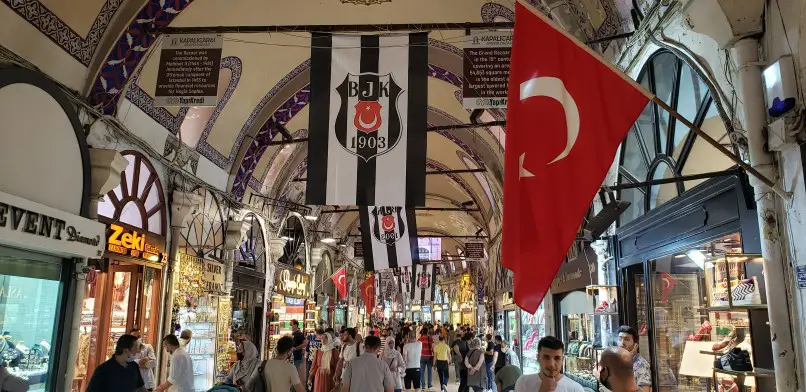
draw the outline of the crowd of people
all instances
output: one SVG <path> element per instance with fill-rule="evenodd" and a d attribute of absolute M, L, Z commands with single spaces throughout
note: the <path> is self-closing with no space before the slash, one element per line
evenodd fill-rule
<path fill-rule="evenodd" d="M 292 320 L 292 335 L 281 337 L 276 343 L 274 356 L 261 362 L 257 348 L 245 334 L 234 334 L 237 346 L 237 361 L 223 381 L 212 389 L 229 392 L 399 392 L 405 390 L 413 392 L 438 391 L 433 384 L 434 368 L 439 391 L 446 392 L 449 382 L 457 383 L 459 392 L 583 392 L 582 386 L 562 374 L 565 348 L 561 340 L 551 336 L 544 337 L 538 342 L 537 353 L 540 371 L 532 375 L 522 375 L 516 354 L 500 336 L 480 333 L 469 325 L 457 326 L 426 323 L 384 322 L 367 325 L 362 330 L 366 338 L 355 328 L 340 327 L 338 332 L 324 326 L 305 337 L 297 321 Z M 118 339 L 114 355 L 93 373 L 86 392 L 141 392 L 145 391 L 194 392 L 192 360 L 183 347 L 193 338 L 189 330 L 178 338 L 173 334 L 163 337 L 163 346 L 171 358 L 168 379 L 156 386 L 153 373 L 157 358 L 152 347 L 140 341 L 137 328 Z M 629 327 L 621 327 L 618 347 L 605 348 L 599 361 L 599 379 L 602 386 L 611 392 L 641 392 L 649 389 L 644 372 L 646 361 L 636 353 L 638 334 Z M 455 368 L 454 379 L 450 380 L 450 366 Z"/>

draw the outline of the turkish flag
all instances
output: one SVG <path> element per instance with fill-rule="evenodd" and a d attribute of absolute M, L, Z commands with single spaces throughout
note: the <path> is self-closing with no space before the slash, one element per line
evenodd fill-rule
<path fill-rule="evenodd" d="M 539 306 L 576 236 L 582 220 L 614 159 L 617 149 L 638 116 L 651 98 L 640 86 L 600 58 L 592 51 L 567 33 L 554 26 L 552 22 L 522 0 L 518 0 L 511 60 L 508 103 L 503 216 L 502 264 L 514 273 L 516 303 L 522 308 L 533 313 Z"/>
<path fill-rule="evenodd" d="M 346 270 L 345 267 L 340 268 L 331 278 L 336 287 L 341 298 L 346 298 L 347 296 Z"/>
<path fill-rule="evenodd" d="M 372 314 L 376 306 L 375 301 L 375 282 L 374 275 L 372 275 L 361 284 L 360 286 L 362 298 L 364 302 L 367 314 Z"/>

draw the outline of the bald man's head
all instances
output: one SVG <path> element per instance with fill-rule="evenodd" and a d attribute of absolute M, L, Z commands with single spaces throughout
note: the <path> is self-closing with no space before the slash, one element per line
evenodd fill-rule
<path fill-rule="evenodd" d="M 634 384 L 634 379 L 632 357 L 631 353 L 620 347 L 609 347 L 602 352 L 599 362 L 600 373 L 599 378 L 600 382 L 608 389 L 612 391 Z"/>

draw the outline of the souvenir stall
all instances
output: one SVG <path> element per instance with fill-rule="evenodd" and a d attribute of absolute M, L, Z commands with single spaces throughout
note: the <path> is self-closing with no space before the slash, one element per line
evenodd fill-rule
<path fill-rule="evenodd" d="M 106 225 L 106 246 L 103 258 L 93 260 L 85 282 L 85 290 L 82 302 L 76 371 L 72 389 L 83 390 L 92 375 L 94 369 L 112 355 L 117 339 L 135 327 L 140 329 L 142 341 L 155 346 L 159 339 L 159 316 L 162 312 L 161 298 L 164 267 L 167 259 L 165 234 L 167 229 L 166 205 L 161 182 L 155 169 L 145 156 L 135 151 L 123 151 L 121 154 L 129 164 L 121 174 L 121 183 L 108 193 L 98 205 L 98 220 Z"/>
<path fill-rule="evenodd" d="M 172 331 L 179 336 L 183 330 L 191 330 L 193 339 L 186 346 L 186 350 L 193 360 L 194 383 L 196 391 L 206 391 L 215 383 L 223 379 L 229 369 L 231 352 L 234 346 L 230 341 L 232 317 L 231 295 L 224 290 L 232 282 L 227 282 L 226 266 L 223 261 L 225 252 L 224 229 L 224 212 L 215 196 L 203 188 L 198 188 L 189 195 L 197 204 L 193 214 L 184 220 L 185 224 L 178 233 L 177 244 L 172 281 L 172 301 L 171 324 Z"/>
<path fill-rule="evenodd" d="M 598 384 L 595 368 L 599 352 L 603 349 L 617 344 L 618 312 L 615 301 L 615 291 L 608 291 L 606 286 L 595 286 L 598 281 L 597 267 L 597 256 L 594 250 L 588 246 L 577 243 L 561 266 L 551 286 L 551 290 L 555 306 L 558 335 L 566 345 L 565 368 L 565 375 L 578 382 L 587 390 L 598 391 Z"/>
<path fill-rule="evenodd" d="M 449 322 L 455 325 L 466 324 L 476 326 L 476 298 L 477 294 L 473 282 L 469 273 L 465 272 L 457 275 L 449 276 L 445 277 L 441 275 L 438 276 L 438 286 L 449 293 L 449 301 L 447 305 L 443 305 L 443 316 L 447 306 L 450 310 L 450 317 Z"/>
<path fill-rule="evenodd" d="M 266 256 L 267 246 L 262 224 L 256 215 L 249 212 L 244 218 L 245 223 L 249 225 L 249 229 L 245 234 L 245 240 L 241 246 L 235 250 L 235 263 L 233 271 L 232 300 L 232 331 L 241 331 L 247 334 L 252 342 L 259 344 L 263 334 L 264 296 L 266 280 L 265 276 Z"/>
<path fill-rule="evenodd" d="M 278 266 L 275 276 L 275 289 L 271 299 L 271 307 L 269 315 L 269 324 L 268 331 L 269 337 L 268 346 L 270 354 L 273 358 L 276 342 L 280 337 L 291 334 L 291 320 L 298 320 L 305 333 L 314 331 L 311 327 L 305 328 L 304 325 L 315 325 L 315 302 L 308 301 L 310 294 L 310 275 L 285 266 Z"/>
<path fill-rule="evenodd" d="M 0 353 L 8 372 L 24 379 L 32 392 L 50 392 L 70 390 L 66 382 L 75 371 L 76 363 L 68 363 L 67 357 L 77 346 L 78 335 L 70 327 L 81 312 L 72 305 L 78 290 L 76 276 L 82 276 L 81 268 L 87 259 L 102 257 L 104 246 L 104 226 L 92 219 L 90 199 L 107 191 L 119 182 L 116 177 L 123 167 L 111 167 L 117 153 L 106 150 L 95 150 L 100 154 L 107 154 L 109 161 L 93 161 L 94 169 L 90 169 L 90 152 L 85 142 L 86 137 L 74 105 L 46 75 L 33 71 L 8 65 L 0 68 L 0 117 L 2 121 L 0 151 L 0 226 Z M 91 179 L 96 176 L 113 181 L 105 190 L 93 189 Z"/>

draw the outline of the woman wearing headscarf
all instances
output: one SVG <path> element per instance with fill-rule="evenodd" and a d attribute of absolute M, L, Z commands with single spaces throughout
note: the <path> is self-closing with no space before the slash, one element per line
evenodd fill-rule
<path fill-rule="evenodd" d="M 258 356 L 258 352 L 256 347 L 251 341 L 243 341 L 239 344 L 241 348 L 236 354 L 238 360 L 233 366 L 229 374 L 224 380 L 224 384 L 242 386 L 246 384 L 252 377 L 257 370 L 261 362 Z"/>
<path fill-rule="evenodd" d="M 465 359 L 465 365 L 467 369 L 468 378 L 467 385 L 472 391 L 477 392 L 484 391 L 487 381 L 487 373 L 485 369 L 482 369 L 485 363 L 484 352 L 481 348 L 481 343 L 477 337 L 469 340 L 469 351 Z"/>
<path fill-rule="evenodd" d="M 333 373 L 336 369 L 338 363 L 339 357 L 338 351 L 334 350 L 335 346 L 334 344 L 335 340 L 332 333 L 327 332 L 322 335 L 322 347 L 316 351 L 315 356 L 308 379 L 308 383 L 314 383 L 313 392 L 330 392 L 335 385 L 334 380 Z"/>
<path fill-rule="evenodd" d="M 389 366 L 390 369 L 395 381 L 395 392 L 400 392 L 403 388 L 403 375 L 406 369 L 406 365 L 401 353 L 396 349 L 395 342 L 395 338 L 391 336 L 386 338 L 386 343 L 384 348 L 380 354 L 380 359 Z"/>

